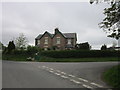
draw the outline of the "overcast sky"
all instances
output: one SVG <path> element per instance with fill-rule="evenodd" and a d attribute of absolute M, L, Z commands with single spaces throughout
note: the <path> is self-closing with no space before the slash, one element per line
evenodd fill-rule
<path fill-rule="evenodd" d="M 54 30 L 57 26 L 61 32 L 66 33 L 77 33 L 77 43 L 80 43 L 89 42 L 93 49 L 98 49 L 102 46 L 101 45 L 105 44 L 109 46 L 112 46 L 113 41 L 114 42 L 118 43 L 115 40 L 107 37 L 105 32 L 99 28 L 98 23 L 100 23 L 104 17 L 103 13 L 103 9 L 110 6 L 106 3 L 94 4 L 91 5 L 91 4 L 87 2 L 42 2 L 6 2 L 2 3 L 2 43 L 6 45 L 7 45 L 9 41 L 19 36 L 20 33 L 24 33 L 24 35 L 28 38 L 29 42 L 30 45 L 34 45 L 35 39 L 38 35 L 38 34 L 43 33 L 46 31 L 51 32 L 49 33 L 54 33 Z"/>

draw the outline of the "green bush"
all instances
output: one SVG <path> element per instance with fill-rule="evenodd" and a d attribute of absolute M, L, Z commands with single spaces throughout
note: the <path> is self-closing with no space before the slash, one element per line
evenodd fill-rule
<path fill-rule="evenodd" d="M 105 72 L 104 71 L 103 77 L 106 82 L 110 85 L 115 88 L 120 88 L 120 65 L 116 65 L 118 66 L 115 66 L 109 69 Z"/>
<path fill-rule="evenodd" d="M 119 52 L 117 51 L 108 51 L 94 50 L 87 50 L 83 51 L 79 50 L 66 50 L 62 51 L 42 51 L 41 54 L 43 56 L 55 58 L 82 58 L 87 57 L 85 58 L 94 57 L 118 57 L 118 54 L 120 57 L 120 50 Z"/>

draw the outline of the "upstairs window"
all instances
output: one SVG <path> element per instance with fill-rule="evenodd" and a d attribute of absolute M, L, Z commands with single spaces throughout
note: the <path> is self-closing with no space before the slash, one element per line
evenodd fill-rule
<path fill-rule="evenodd" d="M 68 44 L 71 44 L 71 39 L 68 39 Z"/>
<path fill-rule="evenodd" d="M 60 37 L 55 38 L 57 39 L 57 42 L 55 43 L 60 44 Z"/>
<path fill-rule="evenodd" d="M 37 40 L 37 44 L 40 45 L 40 40 Z"/>
<path fill-rule="evenodd" d="M 45 43 L 43 44 L 48 44 L 48 37 L 45 37 Z"/>

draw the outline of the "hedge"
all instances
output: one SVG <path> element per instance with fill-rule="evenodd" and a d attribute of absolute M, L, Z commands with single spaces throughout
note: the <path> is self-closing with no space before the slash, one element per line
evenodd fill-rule
<path fill-rule="evenodd" d="M 42 51 L 41 54 L 43 56 L 55 58 L 86 58 L 89 57 L 87 58 L 92 57 L 120 57 L 120 51 L 108 51 L 94 50 L 85 51 L 77 50 L 66 50 L 64 51 Z"/>

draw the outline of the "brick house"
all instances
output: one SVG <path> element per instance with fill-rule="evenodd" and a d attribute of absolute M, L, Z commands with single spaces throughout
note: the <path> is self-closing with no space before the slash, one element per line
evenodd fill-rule
<path fill-rule="evenodd" d="M 58 27 L 57 29 L 56 27 L 55 32 L 56 33 L 52 34 L 46 31 L 44 34 L 39 34 L 35 39 L 35 46 L 37 46 L 45 50 L 51 49 L 58 50 L 73 49 L 74 49 L 74 48 L 76 44 L 77 38 L 76 33 L 63 33 L 58 30 Z"/>

